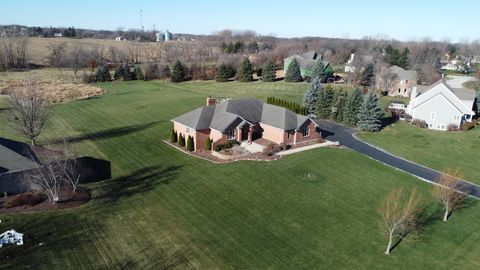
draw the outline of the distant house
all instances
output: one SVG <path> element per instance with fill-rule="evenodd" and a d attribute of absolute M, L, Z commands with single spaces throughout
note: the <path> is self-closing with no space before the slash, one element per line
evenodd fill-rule
<path fill-rule="evenodd" d="M 295 58 L 299 64 L 300 68 L 301 75 L 303 78 L 310 77 L 311 77 L 313 69 L 314 68 L 317 61 L 323 61 L 324 67 L 325 68 L 327 68 L 330 64 L 329 62 L 325 61 L 318 57 L 317 53 L 314 51 L 310 51 L 302 54 L 298 54 L 290 56 L 284 59 L 284 71 L 286 72 L 291 61 Z"/>
<path fill-rule="evenodd" d="M 114 39 L 117 41 L 126 41 L 127 39 L 123 36 L 118 36 Z"/>
<path fill-rule="evenodd" d="M 456 57 L 455 59 L 451 60 L 446 60 L 442 61 L 442 64 L 441 69 L 444 70 L 455 71 L 462 72 L 466 72 L 470 71 L 472 67 L 472 63 L 473 63 L 478 60 L 471 58 L 473 59 L 468 59 L 466 60 L 461 57 Z"/>
<path fill-rule="evenodd" d="M 163 32 L 157 32 L 156 34 L 155 32 L 156 38 L 156 42 L 161 42 L 165 40 L 165 36 Z"/>
<path fill-rule="evenodd" d="M 387 92 L 389 96 L 398 96 L 409 97 L 412 91 L 413 87 L 417 86 L 418 77 L 416 70 L 406 70 L 395 65 L 394 66 L 381 68 L 380 72 L 376 78 L 376 85 L 377 89 Z"/>
<path fill-rule="evenodd" d="M 63 34 L 59 32 L 55 33 L 54 32 L 54 37 L 63 37 Z"/>
<path fill-rule="evenodd" d="M 358 56 L 353 53 L 352 53 L 346 63 L 344 68 L 344 72 L 347 73 L 353 73 L 355 72 L 357 67 L 361 66 L 363 70 L 368 63 L 373 63 L 373 57 L 372 55 L 368 55 Z"/>
<path fill-rule="evenodd" d="M 173 36 L 172 33 L 167 30 L 166 30 L 164 34 L 164 40 L 167 41 L 171 41 L 173 40 Z"/>
<path fill-rule="evenodd" d="M 466 121 L 471 122 L 474 115 L 473 108 L 475 97 L 475 92 L 474 90 L 462 88 L 458 89 L 449 87 L 443 79 L 428 87 L 422 91 L 418 91 L 416 86 L 414 87 L 410 98 L 410 101 L 406 109 L 406 113 L 414 119 L 424 120 L 430 129 L 447 130 L 450 124 L 458 127 Z"/>
<path fill-rule="evenodd" d="M 255 99 L 234 99 L 221 102 L 217 104 L 215 98 L 207 98 L 207 105 L 186 113 L 171 120 L 174 125 L 174 130 L 180 135 L 193 137 L 195 150 L 204 149 L 204 145 L 206 138 L 210 138 L 213 142 L 213 146 L 225 143 L 230 140 L 240 141 L 254 141 L 255 139 L 262 138 L 277 144 L 284 143 L 288 145 L 294 145 L 298 143 L 311 141 L 321 139 L 321 133 L 317 130 L 317 125 L 313 120 L 306 116 L 296 114 L 284 108 L 265 103 Z"/>

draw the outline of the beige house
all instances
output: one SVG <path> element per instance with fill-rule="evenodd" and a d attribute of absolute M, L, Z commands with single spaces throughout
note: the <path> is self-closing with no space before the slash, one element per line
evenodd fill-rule
<path fill-rule="evenodd" d="M 173 127 L 179 136 L 182 135 L 186 137 L 191 136 L 194 138 L 194 146 L 195 150 L 204 149 L 206 138 L 210 138 L 213 142 L 213 146 L 225 143 L 230 140 L 251 142 L 258 138 L 262 138 L 277 144 L 284 143 L 288 145 L 294 145 L 298 143 L 311 141 L 321 139 L 321 134 L 313 120 L 306 116 L 296 114 L 284 108 L 275 105 L 267 104 L 255 99 L 236 99 L 228 100 L 218 103 L 212 98 L 207 98 L 207 105 L 186 113 L 171 120 L 173 123 Z"/>
<path fill-rule="evenodd" d="M 376 78 L 376 84 L 377 90 L 388 93 L 389 96 L 396 96 L 409 97 L 412 91 L 413 87 L 417 86 L 418 77 L 416 70 L 406 70 L 395 65 L 390 67 L 382 67 L 380 71 Z"/>

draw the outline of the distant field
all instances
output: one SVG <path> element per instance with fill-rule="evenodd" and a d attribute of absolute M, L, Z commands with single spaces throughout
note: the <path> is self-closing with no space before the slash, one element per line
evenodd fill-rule
<path fill-rule="evenodd" d="M 41 143 L 67 136 L 77 138 L 76 149 L 82 154 L 112 160 L 114 180 L 89 185 L 94 197 L 92 201 L 79 208 L 55 212 L 1 216 L 0 231 L 13 228 L 25 234 L 25 245 L 1 248 L 2 268 L 9 269 L 286 269 L 480 269 L 480 223 L 479 205 L 475 203 L 453 215 L 446 225 L 437 217 L 417 235 L 408 236 L 389 256 L 382 255 L 387 241 L 378 231 L 378 201 L 390 190 L 401 186 L 407 189 L 417 187 L 425 197 L 429 210 L 434 210 L 433 201 L 428 194 L 429 185 L 347 149 L 320 148 L 297 154 L 272 162 L 243 161 L 230 164 L 214 164 L 188 156 L 166 145 L 161 140 L 168 137 L 171 118 L 202 105 L 208 95 L 263 98 L 274 96 L 299 101 L 306 88 L 307 84 L 271 83 L 239 83 L 191 82 L 176 84 L 165 82 L 114 82 L 98 84 L 109 92 L 97 98 L 55 105 L 53 118 L 46 133 L 39 139 Z M 19 139 L 5 124 L 5 111 L 0 109 L 0 136 Z"/>
<path fill-rule="evenodd" d="M 448 168 L 457 169 L 461 169 L 467 180 L 480 184 L 480 173 L 478 160 L 480 152 L 480 128 L 478 127 L 469 131 L 447 132 L 418 128 L 405 123 L 397 123 L 377 133 L 360 133 L 359 136 L 368 142 L 378 146 L 392 153 L 438 170 L 444 170 Z"/>

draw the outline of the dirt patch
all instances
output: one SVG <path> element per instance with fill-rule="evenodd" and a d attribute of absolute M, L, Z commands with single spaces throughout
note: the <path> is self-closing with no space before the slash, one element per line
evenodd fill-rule
<path fill-rule="evenodd" d="M 0 214 L 21 212 L 44 211 L 62 209 L 76 207 L 87 203 L 91 198 L 91 194 L 89 189 L 82 187 L 78 187 L 76 193 L 72 192 L 71 187 L 63 187 L 60 192 L 62 200 L 53 205 L 49 200 L 46 195 L 36 191 L 23 193 L 9 196 L 9 197 L 0 199 Z"/>
<path fill-rule="evenodd" d="M 105 91 L 101 88 L 91 85 L 79 83 L 63 82 L 59 81 L 43 80 L 39 80 L 37 84 L 40 90 L 44 91 L 49 101 L 55 103 L 62 102 L 66 102 L 75 100 L 86 99 L 95 96 L 103 94 Z M 4 81 L 0 87 L 0 94 L 7 94 L 9 90 L 22 89 L 25 85 L 25 81 L 21 79 L 9 79 L 11 80 Z"/>

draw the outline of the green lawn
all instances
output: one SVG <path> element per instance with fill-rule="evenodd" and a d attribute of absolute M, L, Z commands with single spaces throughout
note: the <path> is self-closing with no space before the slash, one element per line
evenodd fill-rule
<path fill-rule="evenodd" d="M 306 84 L 269 83 L 213 83 L 120 82 L 100 85 L 110 92 L 98 98 L 56 105 L 54 118 L 40 142 L 74 135 L 78 141 L 76 148 L 83 154 L 112 160 L 114 180 L 89 185 L 95 198 L 83 207 L 55 212 L 1 216 L 0 231 L 13 228 L 25 233 L 25 246 L 1 248 L 2 268 L 49 269 L 194 269 L 322 269 L 326 268 L 357 269 L 446 269 L 452 266 L 462 269 L 479 269 L 480 210 L 476 203 L 452 216 L 448 224 L 443 224 L 438 217 L 418 235 L 407 238 L 388 257 L 382 254 L 387 241 L 379 234 L 377 207 L 380 198 L 393 188 L 402 186 L 409 189 L 415 186 L 424 194 L 429 205 L 433 202 L 428 195 L 428 184 L 346 149 L 321 148 L 289 156 L 274 162 L 245 161 L 220 165 L 190 157 L 166 145 L 161 140 L 168 137 L 171 118 L 203 104 L 207 95 L 264 98 L 271 95 L 299 101 L 306 88 Z M 16 138 L 4 124 L 5 111 L 0 110 L 0 136 Z"/>
<path fill-rule="evenodd" d="M 467 180 L 480 184 L 480 171 L 478 165 L 478 160 L 480 152 L 480 127 L 469 131 L 450 132 L 440 131 L 418 128 L 408 124 L 400 122 L 386 128 L 380 132 L 376 133 L 360 133 L 359 137 L 392 153 L 435 169 L 440 170 L 444 170 L 448 168 L 455 169 L 460 169 L 464 174 Z"/>

